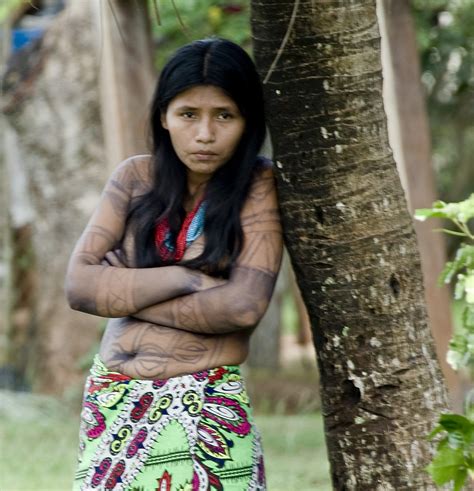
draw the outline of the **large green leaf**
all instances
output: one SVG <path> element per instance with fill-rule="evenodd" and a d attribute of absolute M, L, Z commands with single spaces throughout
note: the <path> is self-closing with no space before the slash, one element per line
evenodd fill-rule
<path fill-rule="evenodd" d="M 427 468 L 434 481 L 439 485 L 442 485 L 451 481 L 459 482 L 464 474 L 464 478 L 465 480 L 466 470 L 464 463 L 463 451 L 460 449 L 453 449 L 447 446 L 438 451 L 432 462 Z"/>

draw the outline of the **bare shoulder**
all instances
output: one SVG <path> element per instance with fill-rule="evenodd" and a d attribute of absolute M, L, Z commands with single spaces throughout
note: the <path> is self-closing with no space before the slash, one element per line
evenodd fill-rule
<path fill-rule="evenodd" d="M 254 206 L 270 201 L 274 202 L 276 198 L 275 180 L 273 162 L 266 158 L 261 158 L 257 167 L 255 170 L 252 182 L 247 199 L 247 202 L 253 203 Z"/>
<path fill-rule="evenodd" d="M 152 181 L 152 156 L 146 154 L 130 156 L 117 165 L 110 179 L 120 184 L 131 196 L 137 196 L 148 191 Z"/>
<path fill-rule="evenodd" d="M 270 160 L 256 168 L 250 188 L 241 213 L 241 220 L 242 226 L 245 232 L 272 230 L 280 233 L 281 228 L 278 201 L 273 166 Z"/>

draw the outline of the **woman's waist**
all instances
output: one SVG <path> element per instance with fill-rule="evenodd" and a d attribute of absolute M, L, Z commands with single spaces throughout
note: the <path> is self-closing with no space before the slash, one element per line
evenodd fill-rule
<path fill-rule="evenodd" d="M 236 333 L 221 335 L 207 335 L 191 333 L 186 331 L 145 323 L 122 324 L 110 323 L 107 328 L 102 341 L 99 354 L 107 369 L 135 378 L 153 379 L 158 378 L 166 378 L 225 365 L 238 365 L 244 361 L 248 354 L 248 336 L 243 333 Z"/>
<path fill-rule="evenodd" d="M 156 383 L 164 382 L 176 378 L 190 376 L 198 380 L 201 379 L 211 379 L 211 380 L 222 373 L 226 373 L 238 378 L 242 377 L 240 364 L 228 364 L 206 368 L 187 373 L 183 373 L 166 377 L 167 378 L 153 378 L 139 379 L 124 374 L 109 368 L 98 352 L 94 357 L 92 365 L 90 369 L 90 377 L 110 382 L 126 382 L 136 380 L 151 380 Z"/>

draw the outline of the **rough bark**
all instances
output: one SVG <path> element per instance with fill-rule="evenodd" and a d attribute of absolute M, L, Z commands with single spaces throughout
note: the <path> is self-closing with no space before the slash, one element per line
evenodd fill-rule
<path fill-rule="evenodd" d="M 415 490 L 436 489 L 424 468 L 429 461 L 432 448 L 426 437 L 440 412 L 447 407 L 447 396 L 427 320 L 419 256 L 413 227 L 389 145 L 382 96 L 380 41 L 374 0 L 332 1 L 253 0 L 252 5 L 252 24 L 255 58 L 265 83 L 269 123 L 273 141 L 286 242 L 303 296 L 311 318 L 322 387 L 321 393 L 327 443 L 334 490 Z"/>
<path fill-rule="evenodd" d="M 387 114 L 389 138 L 411 215 L 418 208 L 427 208 L 437 199 L 435 177 L 431 159 L 431 149 L 430 132 L 421 80 L 420 66 L 416 41 L 415 28 L 411 13 L 409 0 L 381 0 L 377 3 L 380 28 L 382 35 L 382 62 L 384 77 L 384 103 Z M 452 330 L 449 287 L 439 287 L 437 280 L 447 260 L 444 236 L 432 230 L 443 226 L 440 220 L 425 222 L 416 221 L 414 224 L 421 258 L 427 308 L 430 325 L 436 344 L 438 358 L 454 403 L 460 407 L 462 402 L 462 389 L 459 375 L 447 364 L 446 357 Z"/>
<path fill-rule="evenodd" d="M 59 15 L 40 43 L 20 55 L 16 53 L 9 61 L 9 67 L 5 75 L 2 108 L 9 125 L 17 134 L 18 158 L 9 163 L 9 180 L 21 173 L 26 181 L 28 196 L 33 206 L 33 241 L 37 275 L 36 310 L 34 317 L 34 328 L 29 337 L 28 344 L 34 354 L 34 387 L 39 390 L 60 393 L 82 378 L 78 361 L 98 338 L 98 320 L 70 310 L 65 300 L 63 289 L 65 271 L 69 254 L 97 201 L 107 174 L 101 142 L 102 135 L 97 86 L 96 32 L 87 3 L 77 4 L 73 7 L 69 7 Z"/>

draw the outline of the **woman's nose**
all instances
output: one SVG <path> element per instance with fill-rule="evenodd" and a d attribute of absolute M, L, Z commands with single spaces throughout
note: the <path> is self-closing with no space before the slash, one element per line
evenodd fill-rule
<path fill-rule="evenodd" d="M 204 118 L 199 122 L 196 140 L 203 143 L 209 143 L 215 141 L 215 134 L 213 125 L 211 119 Z"/>

